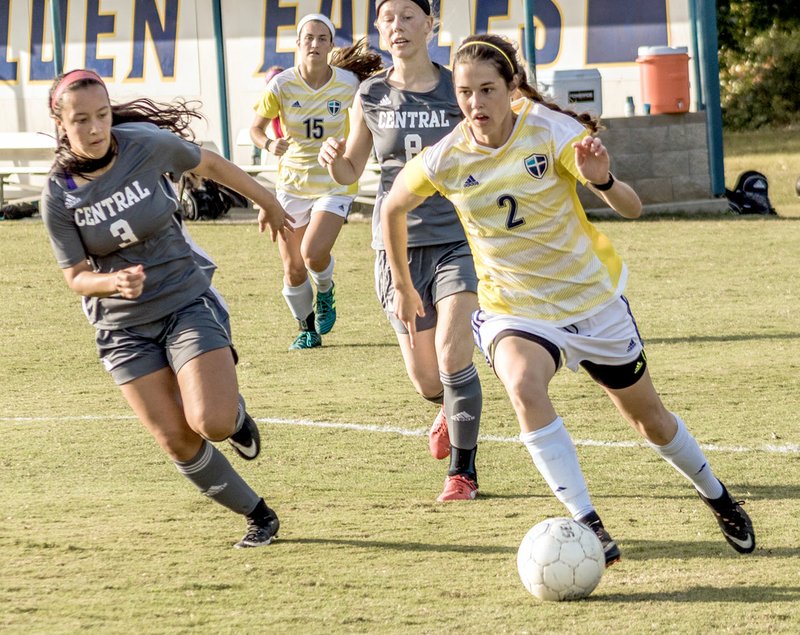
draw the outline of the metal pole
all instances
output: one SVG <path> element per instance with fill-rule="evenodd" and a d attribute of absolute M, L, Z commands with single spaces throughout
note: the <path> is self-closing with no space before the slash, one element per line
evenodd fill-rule
<path fill-rule="evenodd" d="M 724 162 L 719 75 L 718 44 L 715 0 L 700 0 L 698 17 L 702 80 L 705 91 L 706 120 L 709 166 L 712 195 L 718 197 L 722 196 L 725 190 L 724 177 Z"/>
<path fill-rule="evenodd" d="M 530 79 L 530 83 L 535 86 L 536 84 L 536 60 L 535 37 L 535 26 L 534 22 L 535 8 L 535 0 L 524 0 L 525 14 L 524 52 L 528 67 Z"/>
<path fill-rule="evenodd" d="M 50 0 L 50 8 L 51 26 L 53 42 L 53 53 L 54 75 L 58 76 L 64 71 L 64 39 L 61 27 L 61 4 L 60 0 Z"/>
<path fill-rule="evenodd" d="M 223 156 L 230 160 L 231 158 L 231 150 L 229 126 L 229 115 L 227 85 L 227 77 L 225 60 L 224 41 L 222 23 L 221 0 L 216 0 L 212 3 L 213 9 L 214 31 L 215 37 L 217 64 L 217 73 L 222 135 L 221 139 Z"/>
<path fill-rule="evenodd" d="M 697 0 L 689 0 L 688 4 L 691 33 L 692 55 L 692 60 L 695 82 L 695 110 L 700 111 L 705 110 L 704 92 L 700 64 L 700 57 L 698 39 L 698 31 Z"/>

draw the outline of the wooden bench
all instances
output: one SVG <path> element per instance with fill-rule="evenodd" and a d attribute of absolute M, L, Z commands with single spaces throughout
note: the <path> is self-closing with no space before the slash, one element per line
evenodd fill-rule
<path fill-rule="evenodd" d="M 5 189 L 10 177 L 17 176 L 45 175 L 49 172 L 54 156 L 55 140 L 51 135 L 35 132 L 0 132 L 0 207 L 6 204 Z M 38 162 L 32 166 L 30 162 Z"/>

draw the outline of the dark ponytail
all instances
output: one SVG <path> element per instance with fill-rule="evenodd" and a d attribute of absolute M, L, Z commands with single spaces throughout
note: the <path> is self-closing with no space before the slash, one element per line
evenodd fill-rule
<path fill-rule="evenodd" d="M 381 55 L 377 52 L 369 48 L 366 38 L 362 38 L 354 44 L 348 47 L 334 49 L 330 58 L 330 65 L 344 69 L 354 73 L 362 81 L 383 68 L 383 61 Z"/>
<path fill-rule="evenodd" d="M 575 119 L 591 132 L 596 133 L 601 129 L 599 119 L 588 113 L 579 113 L 563 108 L 554 102 L 544 98 L 539 91 L 528 83 L 526 71 L 518 61 L 516 46 L 510 41 L 504 37 L 491 34 L 481 34 L 467 37 L 461 44 L 455 56 L 453 65 L 475 61 L 483 61 L 492 63 L 509 87 L 517 79 L 519 92 L 524 96 L 550 109 L 567 115 Z"/>

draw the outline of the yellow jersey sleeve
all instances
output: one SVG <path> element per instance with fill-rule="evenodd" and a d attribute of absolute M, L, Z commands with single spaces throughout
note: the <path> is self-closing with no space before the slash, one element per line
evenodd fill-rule
<path fill-rule="evenodd" d="M 437 189 L 426 173 L 423 161 L 423 157 L 427 149 L 406 163 L 403 169 L 404 181 L 406 186 L 410 192 L 418 196 L 426 198 L 436 193 Z"/>
<path fill-rule="evenodd" d="M 589 135 L 589 131 L 585 130 L 571 139 L 564 145 L 557 157 L 558 164 L 557 168 L 560 172 L 570 174 L 579 182 L 583 185 L 586 185 L 587 181 L 580 173 L 575 162 L 575 151 L 572 145 Z"/>
<path fill-rule="evenodd" d="M 276 86 L 271 81 L 261 98 L 255 105 L 254 108 L 255 112 L 260 116 L 266 119 L 274 119 L 279 116 L 280 108 L 280 101 L 276 90 L 270 90 Z"/>

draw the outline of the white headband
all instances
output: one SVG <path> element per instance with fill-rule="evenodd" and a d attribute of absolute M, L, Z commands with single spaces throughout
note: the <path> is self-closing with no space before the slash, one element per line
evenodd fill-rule
<path fill-rule="evenodd" d="M 322 14 L 308 14 L 300 20 L 297 26 L 297 35 L 300 36 L 303 27 L 307 22 L 314 21 L 322 22 L 331 32 L 331 40 L 333 40 L 335 33 L 335 27 L 329 18 Z"/>

